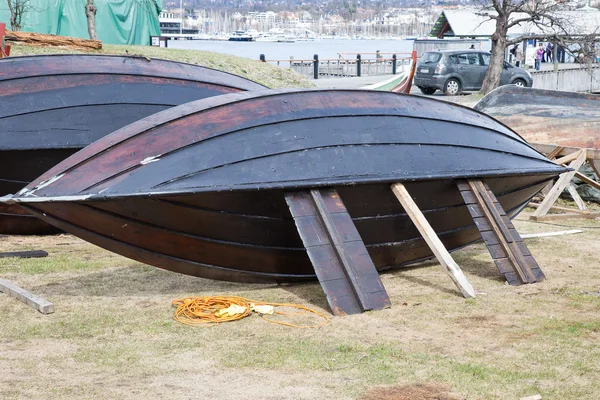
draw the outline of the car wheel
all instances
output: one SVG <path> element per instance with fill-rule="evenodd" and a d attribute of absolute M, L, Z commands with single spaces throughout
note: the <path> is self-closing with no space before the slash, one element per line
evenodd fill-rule
<path fill-rule="evenodd" d="M 460 82 L 456 79 L 452 78 L 447 81 L 446 82 L 444 88 L 444 94 L 448 96 L 455 96 L 459 94 L 461 90 L 461 86 Z"/>
<path fill-rule="evenodd" d="M 424 94 L 427 95 L 431 95 L 435 93 L 436 92 L 436 88 L 424 87 L 419 87 L 420 91 Z"/>
<path fill-rule="evenodd" d="M 513 84 L 518 87 L 527 87 L 527 85 L 525 81 L 521 79 L 518 79 L 514 81 Z"/>

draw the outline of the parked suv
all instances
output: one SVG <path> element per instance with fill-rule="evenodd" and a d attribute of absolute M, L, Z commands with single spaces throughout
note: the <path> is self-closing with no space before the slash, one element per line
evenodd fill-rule
<path fill-rule="evenodd" d="M 486 74 L 491 56 L 489 52 L 474 50 L 445 50 L 441 51 L 430 51 L 425 53 L 417 64 L 414 80 L 414 84 L 425 94 L 433 94 L 437 89 L 441 90 L 447 95 L 456 95 L 463 91 L 476 91 L 481 89 L 484 78 Z M 513 84 L 518 86 L 531 87 L 533 83 L 532 76 L 525 70 L 504 62 L 503 68 L 500 79 L 500 85 Z"/>

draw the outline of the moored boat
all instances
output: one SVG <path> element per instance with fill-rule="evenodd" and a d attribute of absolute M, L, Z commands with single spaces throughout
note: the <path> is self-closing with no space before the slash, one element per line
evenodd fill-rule
<path fill-rule="evenodd" d="M 447 248 L 455 250 L 481 238 L 457 188 L 456 180 L 472 178 L 485 180 L 509 215 L 513 218 L 548 181 L 566 170 L 543 157 L 511 130 L 487 116 L 470 109 L 430 99 L 386 92 L 338 91 L 272 91 L 231 94 L 185 104 L 148 117 L 100 139 L 42 175 L 16 195 L 1 201 L 16 203 L 55 226 L 102 247 L 138 261 L 185 274 L 232 281 L 265 282 L 313 279 L 315 274 L 285 200 L 285 193 L 307 188 L 335 188 L 353 220 L 377 270 L 384 270 L 432 257 L 432 253 L 390 190 L 390 183 L 403 182 Z"/>
<path fill-rule="evenodd" d="M 103 136 L 144 117 L 183 103 L 217 95 L 248 90 L 264 89 L 264 86 L 235 75 L 195 65 L 140 57 L 85 55 L 47 55 L 45 56 L 11 57 L 0 60 L 0 171 L 0 195 L 16 192 L 42 173 L 77 151 Z M 0 234 L 38 234 L 51 233 L 55 228 L 14 208 L 0 207 Z"/>

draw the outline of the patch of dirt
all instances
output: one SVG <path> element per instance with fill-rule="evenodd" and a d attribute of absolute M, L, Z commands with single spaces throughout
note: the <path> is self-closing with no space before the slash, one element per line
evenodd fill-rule
<path fill-rule="evenodd" d="M 463 400 L 465 398 L 455 393 L 452 393 L 446 385 L 431 383 L 421 384 L 401 385 L 385 387 L 377 387 L 370 390 L 367 393 L 361 400 Z"/>

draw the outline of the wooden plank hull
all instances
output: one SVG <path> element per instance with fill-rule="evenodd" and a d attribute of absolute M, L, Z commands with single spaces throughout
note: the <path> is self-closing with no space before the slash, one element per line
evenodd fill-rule
<path fill-rule="evenodd" d="M 84 55 L 51 55 L 53 56 L 13 57 L 0 61 L 0 172 L 0 195 L 15 193 L 41 174 L 87 145 L 120 128 L 154 113 L 191 101 L 227 93 L 264 89 L 261 85 L 233 75 L 198 66 L 167 61 L 128 57 Z M 0 234 L 43 234 L 57 230 L 46 224 L 0 206 Z M 17 222 L 23 217 L 22 226 Z"/>
<path fill-rule="evenodd" d="M 284 192 L 277 190 L 264 192 L 257 196 L 245 192 L 191 195 L 158 199 L 129 199 L 76 203 L 53 202 L 26 207 L 45 221 L 101 247 L 151 265 L 186 274 L 214 279 L 250 282 L 278 282 L 315 279 L 314 271 L 290 214 L 285 208 Z M 361 186 L 345 186 L 337 188 L 348 209 L 376 267 L 380 271 L 407 265 L 434 256 L 402 208 L 392 202 L 389 184 L 372 184 Z M 480 239 L 480 235 L 451 181 L 433 181 L 407 184 L 409 191 L 419 200 L 419 205 L 446 247 L 452 251 Z M 547 182 L 547 176 L 506 178 L 487 181 L 492 185 L 508 191 L 498 197 L 512 218 Z M 269 206 L 269 212 L 257 214 L 256 202 Z M 436 192 L 435 203 L 429 194 L 435 186 L 447 189 L 443 192 Z M 375 192 L 379 198 L 374 202 Z"/>
<path fill-rule="evenodd" d="M 488 94 L 477 103 L 474 108 L 496 118 L 513 129 L 530 142 L 571 147 L 600 149 L 600 96 L 588 94 L 565 92 L 508 86 L 503 86 Z"/>
<path fill-rule="evenodd" d="M 51 224 L 109 250 L 152 265 L 182 273 L 216 279 L 252 282 L 291 281 L 313 279 L 315 274 L 285 201 L 285 193 L 306 187 L 333 187 L 338 191 L 374 263 L 380 272 L 433 256 L 390 189 L 391 182 L 403 182 L 447 249 L 457 249 L 479 239 L 479 235 L 455 183 L 455 179 L 476 176 L 484 178 L 510 216 L 514 216 L 548 181 L 565 170 L 540 155 L 515 134 L 492 119 L 467 109 L 425 99 L 391 93 L 363 91 L 272 92 L 260 94 L 247 93 L 197 101 L 151 116 L 99 140 L 37 179 L 12 199 Z"/>

